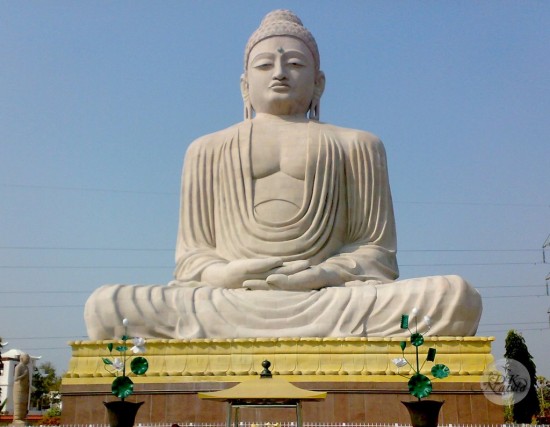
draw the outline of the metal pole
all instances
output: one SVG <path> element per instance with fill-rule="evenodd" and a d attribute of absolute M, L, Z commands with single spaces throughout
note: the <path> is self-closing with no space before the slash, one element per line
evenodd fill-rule
<path fill-rule="evenodd" d="M 301 403 L 299 400 L 296 404 L 297 420 L 297 427 L 302 427 L 302 412 Z"/>
<path fill-rule="evenodd" d="M 231 427 L 232 409 L 232 404 L 231 402 L 227 402 L 227 414 L 226 423 L 226 427 Z"/>

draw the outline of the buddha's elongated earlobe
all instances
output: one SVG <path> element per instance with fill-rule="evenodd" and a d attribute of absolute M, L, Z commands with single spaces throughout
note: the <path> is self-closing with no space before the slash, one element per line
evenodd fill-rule
<path fill-rule="evenodd" d="M 309 119 L 319 121 L 320 113 L 320 96 L 315 93 L 314 93 L 309 112 Z"/>
<path fill-rule="evenodd" d="M 309 114 L 309 118 L 313 120 L 319 120 L 320 116 L 320 105 L 321 97 L 324 91 L 325 85 L 325 76 L 323 72 L 319 71 L 316 79 L 314 91 L 313 96 L 310 107 Z"/>
<path fill-rule="evenodd" d="M 241 92 L 243 100 L 244 106 L 244 120 L 247 120 L 252 119 L 253 111 L 253 109 L 249 99 L 248 84 L 245 75 L 241 75 L 240 84 Z"/>

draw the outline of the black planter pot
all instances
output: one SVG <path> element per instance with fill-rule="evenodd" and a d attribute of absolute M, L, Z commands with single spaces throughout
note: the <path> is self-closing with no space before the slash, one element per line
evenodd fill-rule
<path fill-rule="evenodd" d="M 104 404 L 107 409 L 108 413 L 109 423 L 111 427 L 133 427 L 134 425 L 136 415 L 140 407 L 144 402 L 136 402 L 138 403 L 123 401 L 112 401 L 110 402 L 104 402 Z"/>
<path fill-rule="evenodd" d="M 408 410 L 411 418 L 411 423 L 413 427 L 437 427 L 438 423 L 438 418 L 441 407 L 444 401 L 422 400 L 420 401 L 410 401 L 408 402 L 402 401 Z"/>

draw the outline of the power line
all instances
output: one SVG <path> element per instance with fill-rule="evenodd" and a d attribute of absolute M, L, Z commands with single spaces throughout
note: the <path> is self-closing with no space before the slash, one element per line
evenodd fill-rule
<path fill-rule="evenodd" d="M 67 305 L 18 305 L 0 306 L 0 309 L 27 309 L 48 308 L 46 309 L 55 308 L 82 308 L 85 306 L 82 304 L 69 304 Z M 509 295 L 487 296 L 483 296 L 483 299 L 512 298 L 531 298 L 548 297 L 548 294 L 531 294 L 527 295 L 521 294 L 523 295 Z M 94 291 L 90 291 L 90 293 Z"/>
<path fill-rule="evenodd" d="M 460 205 L 483 206 L 498 206 L 521 207 L 550 207 L 550 204 L 524 203 L 498 202 L 483 202 L 461 201 L 450 202 L 442 201 L 414 201 L 394 200 L 394 203 L 399 204 L 410 204 L 433 205 Z"/>
<path fill-rule="evenodd" d="M 15 184 L 0 184 L 0 185 L 4 187 L 21 188 L 41 190 L 54 190 L 84 192 L 93 192 L 116 193 L 136 194 L 153 195 L 170 195 L 172 196 L 180 194 L 177 192 L 149 191 L 137 190 L 113 189 L 86 187 L 51 186 L 39 185 Z"/>
<path fill-rule="evenodd" d="M 541 285 L 493 285 L 481 286 L 475 285 L 474 287 L 477 289 L 489 289 L 493 288 L 497 289 L 504 288 L 532 288 L 545 287 L 544 283 Z"/>
<path fill-rule="evenodd" d="M 30 351 L 36 351 L 55 350 L 65 350 L 70 346 L 64 346 L 62 347 L 35 347 L 25 348 L 25 350 Z"/>
<path fill-rule="evenodd" d="M 520 295 L 492 296 L 483 296 L 483 299 L 487 299 L 506 298 L 522 298 L 541 297 L 546 297 L 549 295 L 545 294 L 539 294 L 541 295 L 536 294 L 532 294 L 530 295 Z"/>
<path fill-rule="evenodd" d="M 155 248 L 130 248 L 116 247 L 112 248 L 100 247 L 64 247 L 42 246 L 0 246 L 0 249 L 5 250 L 60 250 L 83 251 L 118 251 L 141 252 L 170 252 L 174 251 L 174 248 L 169 249 Z"/>
<path fill-rule="evenodd" d="M 31 306 L 27 305 L 18 305 L 0 306 L 0 309 L 35 309 L 44 308 L 48 309 L 53 308 L 82 308 L 84 307 L 83 303 L 78 305 L 35 305 Z"/>
<path fill-rule="evenodd" d="M 72 340 L 81 339 L 85 339 L 89 338 L 86 336 L 80 335 L 78 336 L 59 336 L 49 337 L 45 336 L 25 337 L 9 337 L 10 340 L 34 340 L 49 339 L 47 340 L 54 339 L 65 339 Z"/>
<path fill-rule="evenodd" d="M 13 246 L 0 246 L 0 250 L 64 250 L 87 251 L 122 251 L 155 252 L 159 252 L 174 251 L 174 248 L 141 248 L 119 247 L 108 247 L 56 246 L 39 246 L 15 245 Z M 540 252 L 540 249 L 519 248 L 515 249 L 511 248 L 505 249 L 399 249 L 398 253 L 437 252 L 452 252 L 480 253 L 499 252 Z"/>
<path fill-rule="evenodd" d="M 3 338 L 13 340 L 45 340 L 64 339 L 69 340 L 88 339 L 88 336 L 82 335 L 74 335 L 72 336 L 39 336 L 19 337 L 7 336 Z M 504 322 L 505 323 L 491 323 L 479 324 L 479 328 L 481 329 L 487 326 L 499 326 L 512 325 L 513 328 L 517 325 L 540 325 L 538 324 L 546 325 L 548 322 L 512 322 L 508 323 Z M 536 330 L 540 328 L 535 328 L 532 330 Z M 546 327 L 544 329 L 550 329 L 550 328 Z"/>
<path fill-rule="evenodd" d="M 20 337 L 8 336 L 4 336 L 3 339 L 10 340 L 24 340 L 47 339 L 77 339 L 81 338 L 85 339 L 89 337 L 82 335 L 75 335 L 71 336 L 28 336 Z M 540 324 L 547 325 L 549 322 L 501 322 L 499 323 L 480 323 L 479 326 L 481 328 L 486 326 L 490 326 L 519 325 L 536 325 Z"/>
<path fill-rule="evenodd" d="M 481 323 L 480 322 L 479 327 L 488 326 L 500 326 L 508 324 L 517 325 L 525 325 L 542 324 L 546 325 L 549 323 L 546 321 L 544 322 L 509 322 L 489 323 Z"/>
<path fill-rule="evenodd" d="M 87 290 L 89 291 L 82 290 L 78 291 L 56 290 L 40 290 L 36 291 L 32 290 L 19 290 L 13 291 L 9 290 L 7 291 L 0 291 L 0 294 L 77 294 L 90 293 L 94 291 L 92 290 Z"/>
<path fill-rule="evenodd" d="M 82 290 L 58 290 L 54 289 L 48 290 L 23 290 L 19 289 L 15 290 L 0 290 L 0 294 L 10 294 L 14 295 L 21 294 L 87 294 L 91 293 L 96 289 Z M 473 285 L 477 289 L 495 289 L 534 288 L 546 288 L 545 284 L 537 285 L 525 285 L 489 285 L 485 286 L 481 285 Z"/>
<path fill-rule="evenodd" d="M 449 263 L 427 264 L 399 264 L 400 267 L 427 267 L 448 266 L 495 266 L 514 265 L 512 266 L 521 265 L 541 265 L 541 262 L 496 262 L 494 263 Z"/>
<path fill-rule="evenodd" d="M 55 186 L 51 185 L 17 184 L 0 184 L 4 187 L 19 188 L 35 190 L 50 190 L 69 191 L 117 193 L 152 195 L 167 195 L 174 196 L 179 195 L 179 192 L 152 191 L 117 189 L 86 187 Z M 394 200 L 394 203 L 399 204 L 443 205 L 460 205 L 483 206 L 501 206 L 524 207 L 550 207 L 550 204 L 536 203 L 523 203 L 475 201 L 418 201 Z"/>
<path fill-rule="evenodd" d="M 0 269 L 171 269 L 175 267 L 173 265 L 167 266 L 160 266 L 156 265 L 148 266 L 107 266 L 103 265 L 81 266 L 69 266 L 63 265 L 59 266 L 51 265 L 0 265 Z M 447 263 L 425 264 L 400 264 L 400 267 L 420 267 L 463 266 L 507 266 L 530 265 L 540 265 L 543 263 L 537 262 L 496 262 L 492 263 Z"/>
<path fill-rule="evenodd" d="M 477 252 L 536 252 L 540 252 L 540 249 L 399 249 L 398 251 L 399 253 L 406 252 Z"/>
<path fill-rule="evenodd" d="M 521 332 L 524 331 L 541 331 L 550 330 L 550 327 L 542 328 L 515 328 L 512 327 L 504 329 L 484 330 L 482 331 L 477 330 L 479 334 L 480 332 L 484 334 L 488 333 L 501 332 L 506 332 L 512 329 L 516 329 Z"/>
<path fill-rule="evenodd" d="M 174 268 L 173 264 L 172 266 L 97 266 L 99 265 L 91 266 L 36 266 L 14 265 L 4 265 L 0 267 L 0 269 L 172 269 Z"/>

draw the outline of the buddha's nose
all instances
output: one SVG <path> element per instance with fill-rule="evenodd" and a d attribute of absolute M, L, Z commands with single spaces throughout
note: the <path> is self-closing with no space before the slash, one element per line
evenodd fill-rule
<path fill-rule="evenodd" d="M 273 78 L 277 80 L 282 80 L 286 78 L 286 71 L 284 66 L 280 63 L 276 63 L 274 66 Z"/>

